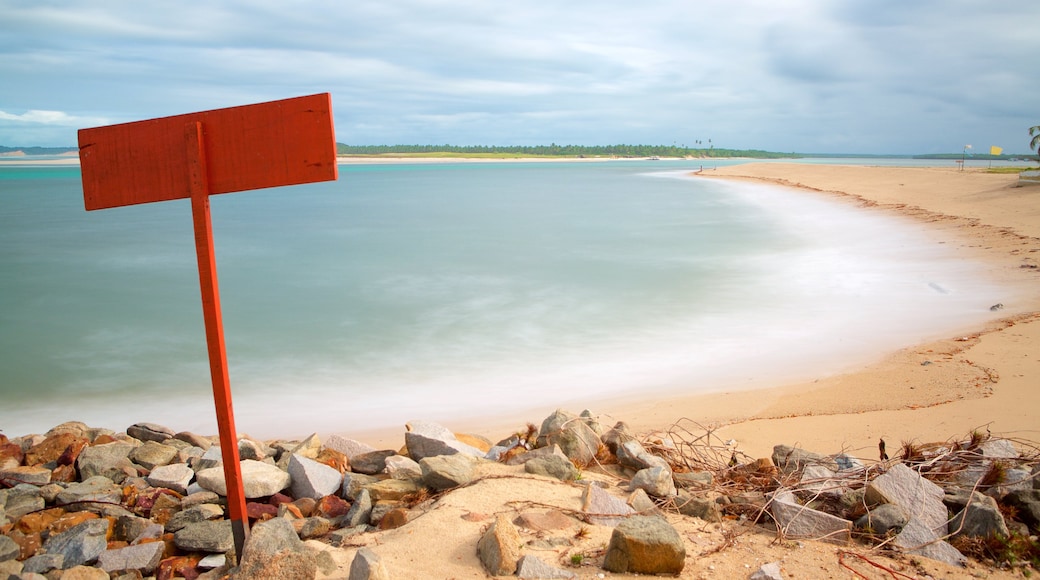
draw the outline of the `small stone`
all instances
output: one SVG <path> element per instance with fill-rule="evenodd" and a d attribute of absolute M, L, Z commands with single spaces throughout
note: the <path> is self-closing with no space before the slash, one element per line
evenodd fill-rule
<path fill-rule="evenodd" d="M 659 466 L 639 470 L 632 479 L 629 486 L 629 490 L 642 489 L 652 496 L 665 498 L 677 495 L 676 488 L 672 479 L 672 474 L 670 469 Z"/>
<path fill-rule="evenodd" d="M 62 533 L 49 537 L 43 547 L 47 554 L 60 554 L 64 557 L 62 568 L 68 568 L 79 565 L 93 563 L 107 547 L 106 537 L 110 526 L 109 519 L 93 519 L 75 526 Z"/>
<path fill-rule="evenodd" d="M 193 446 L 200 448 L 205 451 L 209 449 L 212 445 L 212 441 L 209 439 L 191 432 L 179 432 L 173 436 L 174 439 L 188 443 Z"/>
<path fill-rule="evenodd" d="M 372 502 L 370 494 L 367 489 L 362 489 L 348 512 L 341 521 L 340 524 L 344 527 L 352 528 L 367 523 L 371 515 L 372 509 Z"/>
<path fill-rule="evenodd" d="M 596 485 L 587 485 L 583 493 L 582 500 L 582 510 L 586 513 L 589 522 L 598 525 L 615 526 L 627 516 L 637 513 L 626 502 L 609 494 Z"/>
<path fill-rule="evenodd" d="M 145 441 L 142 445 L 133 450 L 129 455 L 130 460 L 148 470 L 171 463 L 177 457 L 178 448 L 153 441 Z"/>
<path fill-rule="evenodd" d="M 554 531 L 568 529 L 575 526 L 579 523 L 574 519 L 557 510 L 553 509 L 543 513 L 537 512 L 526 512 L 519 515 L 515 520 L 515 524 L 523 528 L 537 532 Z"/>
<path fill-rule="evenodd" d="M 98 502 L 119 504 L 122 499 L 122 490 L 111 480 L 103 476 L 94 476 L 80 483 L 70 485 L 63 491 L 58 494 L 55 502 L 59 505 L 70 505 L 70 509 L 84 509 L 81 502 Z"/>
<path fill-rule="evenodd" d="M 763 565 L 750 576 L 748 580 L 783 580 L 781 573 L 781 568 L 779 562 L 771 562 Z"/>
<path fill-rule="evenodd" d="M 315 504 L 311 511 L 322 517 L 330 519 L 335 519 L 347 514 L 351 507 L 349 503 L 335 495 L 330 495 L 320 498 Z"/>
<path fill-rule="evenodd" d="M 318 538 L 327 535 L 331 530 L 331 523 L 328 519 L 321 517 L 309 517 L 304 519 L 302 524 L 298 532 L 298 536 L 303 540 Z"/>
<path fill-rule="evenodd" d="M 347 457 L 347 459 L 352 461 L 354 456 L 363 453 L 371 452 L 377 450 L 375 448 L 358 441 L 337 435 L 330 435 L 326 441 L 324 446 L 329 449 L 332 449 L 341 453 Z"/>
<path fill-rule="evenodd" d="M 45 574 L 53 570 L 59 570 L 63 569 L 64 557 L 61 553 L 46 553 L 44 554 L 38 554 L 27 559 L 23 563 L 22 574 Z"/>
<path fill-rule="evenodd" d="M 80 453 L 89 443 L 88 439 L 70 432 L 53 433 L 39 444 L 33 446 L 25 452 L 24 461 L 26 466 L 36 466 L 49 463 L 67 465 L 73 463 Z"/>
<path fill-rule="evenodd" d="M 419 464 L 408 457 L 394 454 L 385 459 L 385 472 L 390 475 L 393 479 L 412 480 L 418 480 L 422 478 L 422 470 Z"/>
<path fill-rule="evenodd" d="M 537 441 L 539 448 L 555 444 L 559 446 L 563 453 L 577 465 L 586 466 L 593 462 L 602 444 L 598 434 L 577 416 L 560 408 L 542 422 Z"/>
<path fill-rule="evenodd" d="M 901 530 L 909 520 L 909 517 L 905 510 L 899 506 L 894 504 L 881 504 L 872 509 L 866 514 L 857 519 L 854 525 L 859 529 L 868 529 L 877 535 L 884 536 L 891 530 L 897 532 Z"/>
<path fill-rule="evenodd" d="M 578 578 L 575 573 L 559 568 L 551 566 L 535 556 L 531 555 L 525 555 L 519 559 L 516 575 L 520 578 L 533 580 L 537 579 L 542 580 L 567 579 Z"/>
<path fill-rule="evenodd" d="M 709 496 L 703 497 L 691 494 L 688 491 L 682 490 L 675 499 L 676 506 L 680 513 L 689 517 L 695 517 L 708 522 L 718 522 L 722 521 L 722 514 L 721 507 L 714 497 Z"/>
<path fill-rule="evenodd" d="M 222 518 L 224 514 L 224 510 L 221 506 L 214 504 L 203 504 L 180 511 L 172 516 L 166 524 L 166 530 L 169 532 L 176 532 L 186 527 L 190 524 Z"/>
<path fill-rule="evenodd" d="M 848 543 L 851 539 L 852 522 L 799 504 L 793 493 L 785 491 L 776 493 L 770 505 L 770 510 L 777 522 L 784 537 L 795 539 L 815 539 L 837 543 Z"/>
<path fill-rule="evenodd" d="M 52 470 L 41 466 L 19 466 L 0 470 L 0 480 L 6 481 L 10 484 L 19 483 L 41 486 L 50 483 L 52 476 Z"/>
<path fill-rule="evenodd" d="M 373 500 L 376 501 L 386 500 L 393 501 L 398 501 L 403 499 L 407 496 L 418 492 L 419 487 L 415 482 L 403 480 L 397 480 L 390 479 L 386 480 L 382 480 L 366 486 L 370 493 Z"/>
<path fill-rule="evenodd" d="M 381 530 L 388 530 L 402 527 L 409 522 L 409 513 L 407 509 L 401 508 L 394 508 L 389 511 L 379 520 L 378 529 Z"/>
<path fill-rule="evenodd" d="M 339 494 L 344 498 L 354 500 L 365 486 L 371 485 L 379 481 L 377 477 L 349 472 L 344 474 L 343 483 Z"/>
<path fill-rule="evenodd" d="M 383 473 L 387 468 L 386 460 L 398 454 L 393 450 L 379 450 L 364 453 L 360 453 L 350 458 L 350 464 L 352 472 L 368 475 L 377 475 Z"/>
<path fill-rule="evenodd" d="M 297 535 L 291 523 L 282 517 L 255 524 L 244 549 L 240 564 L 232 578 L 255 580 L 278 580 L 292 578 L 315 578 L 317 571 L 317 560 L 315 554 L 307 548 Z"/>
<path fill-rule="evenodd" d="M 20 546 L 13 540 L 5 535 L 0 535 L 0 562 L 11 560 L 18 558 L 20 554 Z"/>
<path fill-rule="evenodd" d="M 435 423 L 424 421 L 411 421 L 406 425 L 405 442 L 409 457 L 416 461 L 420 461 L 424 458 L 443 455 L 451 455 L 460 453 L 476 457 L 484 458 L 485 452 L 473 446 L 463 443 L 449 430 L 442 426 Z M 355 458 L 351 458 L 352 467 Z"/>
<path fill-rule="evenodd" d="M 113 573 L 118 571 L 135 570 L 139 571 L 144 575 L 150 575 L 157 567 L 163 555 L 164 547 L 163 542 L 151 542 L 118 549 L 103 551 L 98 558 L 98 567 L 108 573 Z"/>
<path fill-rule="evenodd" d="M 1010 536 L 1009 530 L 995 500 L 988 496 L 980 496 L 981 501 L 970 501 L 965 508 L 956 514 L 949 524 L 949 529 L 954 537 L 963 536 L 990 538 L 997 537 L 1006 538 Z"/>
<path fill-rule="evenodd" d="M 82 479 L 86 480 L 95 476 L 103 476 L 118 484 L 126 478 L 128 469 L 136 473 L 136 469 L 128 456 L 136 448 L 135 444 L 123 441 L 115 441 L 104 444 L 91 446 L 83 449 L 77 459 L 76 464 Z"/>

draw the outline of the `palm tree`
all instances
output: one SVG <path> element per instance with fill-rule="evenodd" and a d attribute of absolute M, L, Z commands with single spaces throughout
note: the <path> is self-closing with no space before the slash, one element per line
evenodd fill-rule
<path fill-rule="evenodd" d="M 1038 154 L 1038 158 L 1040 158 L 1040 125 L 1029 128 L 1029 134 L 1032 138 L 1030 142 L 1030 149 L 1035 149 Z"/>

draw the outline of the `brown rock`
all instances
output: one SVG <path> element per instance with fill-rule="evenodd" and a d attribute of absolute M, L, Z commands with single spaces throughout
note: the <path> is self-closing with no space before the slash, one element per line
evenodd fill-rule
<path fill-rule="evenodd" d="M 549 510 L 543 513 L 537 512 L 526 512 L 518 516 L 514 522 L 521 527 L 536 531 L 551 531 L 567 529 L 577 524 L 577 520 L 567 516 L 558 510 Z"/>
<path fill-rule="evenodd" d="M 59 464 L 52 472 L 50 480 L 52 483 L 57 482 L 70 483 L 78 481 L 77 473 L 74 464 Z"/>
<path fill-rule="evenodd" d="M 323 447 L 314 459 L 319 462 L 335 469 L 342 473 L 350 470 L 350 462 L 346 455 L 338 451 Z"/>
<path fill-rule="evenodd" d="M 315 514 L 328 519 L 333 519 L 345 515 L 349 512 L 351 506 L 347 501 L 337 496 L 330 495 L 321 498 L 317 503 L 313 511 Z"/>
<path fill-rule="evenodd" d="M 30 534 L 39 533 L 50 528 L 51 525 L 66 513 L 64 509 L 60 508 L 53 508 L 45 510 L 29 513 L 20 518 L 14 528 L 24 534 Z"/>
<path fill-rule="evenodd" d="M 484 534 L 478 542 L 477 548 L 478 556 L 486 570 L 493 576 L 505 576 L 512 575 L 516 572 L 520 555 L 521 539 L 517 530 L 509 520 L 507 514 L 498 514 L 495 521 Z"/>
<path fill-rule="evenodd" d="M 50 531 L 51 535 L 59 534 L 77 525 L 89 520 L 98 519 L 98 515 L 91 512 L 81 511 L 64 514 L 53 522 L 47 527 Z"/>
<path fill-rule="evenodd" d="M 39 532 L 26 534 L 14 529 L 7 536 L 19 545 L 20 552 L 17 559 L 23 561 L 35 555 L 40 549 L 42 545 L 42 538 Z"/>
<path fill-rule="evenodd" d="M 278 510 L 277 506 L 269 504 L 265 504 L 254 502 L 246 502 L 246 510 L 248 518 L 255 520 L 265 520 L 277 516 Z"/>
<path fill-rule="evenodd" d="M 23 464 L 24 458 L 24 454 L 20 445 L 6 442 L 0 445 L 0 470 L 17 467 Z"/>
<path fill-rule="evenodd" d="M 463 433 L 455 433 L 456 439 L 461 442 L 481 450 L 486 453 L 490 450 L 493 445 L 489 440 L 478 435 Z"/>
<path fill-rule="evenodd" d="M 181 577 L 189 580 L 193 580 L 199 576 L 200 572 L 196 567 L 203 556 L 197 555 L 190 555 L 188 556 L 175 556 L 161 560 L 156 570 L 156 576 L 157 580 L 164 580 L 171 579 L 175 577 Z"/>
<path fill-rule="evenodd" d="M 381 530 L 386 530 L 395 529 L 403 526 L 408 523 L 408 510 L 401 508 L 395 508 L 386 513 L 380 521 L 378 528 Z"/>
<path fill-rule="evenodd" d="M 40 465 L 52 462 L 56 462 L 67 453 L 73 458 L 69 461 L 65 461 L 65 465 L 71 464 L 79 454 L 90 442 L 84 437 L 78 436 L 68 432 L 61 432 L 49 436 L 42 442 L 30 448 L 25 454 L 25 465 Z"/>
<path fill-rule="evenodd" d="M 303 517 L 309 517 L 314 514 L 317 504 L 317 500 L 307 497 L 309 498 L 300 498 L 291 503 L 298 508 Z"/>

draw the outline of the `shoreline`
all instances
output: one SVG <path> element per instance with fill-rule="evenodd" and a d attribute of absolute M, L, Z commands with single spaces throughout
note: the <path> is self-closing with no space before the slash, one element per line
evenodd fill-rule
<path fill-rule="evenodd" d="M 1032 389 L 1040 369 L 1040 303 L 1040 268 L 1040 204 L 1035 187 L 1016 188 L 1017 176 L 937 168 L 816 165 L 771 162 L 727 166 L 697 175 L 701 178 L 737 179 L 769 183 L 835 198 L 867 211 L 879 211 L 910 218 L 925 225 L 938 243 L 986 267 L 988 276 L 1013 290 L 1003 318 L 979 327 L 965 328 L 964 332 L 889 352 L 879 360 L 845 371 L 810 380 L 686 395 L 672 393 L 645 399 L 636 394 L 560 407 L 576 413 L 588 407 L 605 425 L 624 420 L 635 432 L 664 432 L 680 421 L 686 428 L 704 426 L 724 440 L 734 440 L 738 450 L 752 457 L 768 457 L 774 444 L 782 441 L 826 453 L 843 450 L 869 458 L 876 455 L 877 441 L 883 437 L 894 450 L 904 441 L 941 441 L 983 428 L 1005 436 L 1036 439 L 1040 426 L 1040 393 Z M 556 408 L 547 408 L 500 415 L 459 419 L 446 426 L 456 431 L 481 434 L 495 440 L 523 428 L 527 422 L 538 422 Z M 337 433 L 390 448 L 400 443 L 402 428 Z"/>

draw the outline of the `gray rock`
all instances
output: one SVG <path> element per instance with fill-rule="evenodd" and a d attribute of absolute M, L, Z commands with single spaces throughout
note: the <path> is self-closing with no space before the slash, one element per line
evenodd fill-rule
<path fill-rule="evenodd" d="M 253 527 L 249 540 L 244 548 L 240 565 L 231 578 L 255 580 L 279 580 L 289 578 L 315 578 L 317 571 L 317 560 L 315 554 L 307 548 L 297 535 L 291 523 L 286 518 L 275 518 L 258 524 Z"/>
<path fill-rule="evenodd" d="M 348 580 L 389 580 L 390 576 L 379 556 L 370 549 L 366 547 L 362 547 L 356 552 L 355 557 L 351 564 L 349 572 Z"/>
<path fill-rule="evenodd" d="M 1020 490 L 1029 490 L 1033 488 L 1033 476 L 1029 469 L 1023 468 L 1013 468 L 1005 470 L 1003 481 L 986 491 L 986 494 L 998 499 L 1002 498 L 1010 492 Z"/>
<path fill-rule="evenodd" d="M 248 460 L 261 461 L 265 459 L 270 455 L 269 450 L 263 443 L 249 438 L 242 438 L 237 441 L 240 460 Z"/>
<path fill-rule="evenodd" d="M 138 543 L 144 539 L 160 538 L 165 531 L 164 526 L 145 518 L 132 515 L 128 515 L 117 518 L 113 525 L 113 539 L 120 540 L 132 544 Z"/>
<path fill-rule="evenodd" d="M 403 499 L 407 496 L 415 493 L 420 489 L 417 483 L 407 480 L 397 480 L 389 479 L 387 480 L 380 480 L 365 487 L 369 492 L 373 500 L 378 502 L 382 500 L 393 501 L 399 501 Z"/>
<path fill-rule="evenodd" d="M 932 559 L 952 565 L 964 566 L 967 560 L 963 555 L 947 542 L 940 540 L 938 534 L 927 524 L 912 516 L 910 520 L 894 540 L 893 544 L 906 552 Z"/>
<path fill-rule="evenodd" d="M 171 517 L 166 524 L 166 531 L 171 532 L 176 532 L 186 527 L 191 524 L 222 518 L 224 514 L 224 510 L 221 506 L 214 504 L 202 504 L 179 511 Z"/>
<path fill-rule="evenodd" d="M 801 476 L 799 483 L 799 490 L 807 494 L 815 496 L 828 496 L 835 497 L 843 495 L 847 488 L 837 476 L 837 472 L 822 465 L 808 464 L 802 469 Z"/>
<path fill-rule="evenodd" d="M 632 479 L 629 486 L 629 490 L 642 489 L 652 496 L 664 498 L 676 496 L 677 494 L 676 488 L 672 479 L 672 474 L 670 469 L 658 466 L 639 470 Z"/>
<path fill-rule="evenodd" d="M 590 428 L 581 418 L 564 410 L 559 409 L 542 422 L 537 440 L 537 447 L 543 447 L 555 444 L 577 465 L 586 466 L 594 462 L 597 453 L 602 443 L 597 433 Z"/>
<path fill-rule="evenodd" d="M 530 460 L 524 463 L 525 472 L 536 475 L 540 475 L 557 479 L 563 481 L 572 481 L 578 478 L 579 472 L 571 460 L 559 455 L 551 454 Z"/>
<path fill-rule="evenodd" d="M 288 466 L 288 473 L 291 479 L 291 486 L 292 496 L 297 499 L 307 497 L 315 499 L 319 499 L 327 495 L 333 495 L 341 489 L 343 476 L 337 469 L 298 454 L 290 455 Z"/>
<path fill-rule="evenodd" d="M 451 431 L 444 427 L 435 423 L 423 421 L 410 421 L 407 425 L 408 430 L 405 434 L 405 442 L 408 454 L 413 460 L 418 461 L 424 458 L 445 455 L 451 455 L 460 453 L 482 458 L 485 454 L 482 450 L 459 441 Z"/>
<path fill-rule="evenodd" d="M 328 534 L 332 528 L 332 522 L 325 518 L 318 516 L 305 518 L 297 533 L 298 537 L 302 540 L 314 539 L 322 537 Z"/>
<path fill-rule="evenodd" d="M 775 494 L 770 505 L 770 511 L 781 530 L 782 536 L 791 539 L 815 539 L 838 543 L 848 543 L 851 539 L 852 522 L 802 505 L 798 504 L 794 494 L 785 491 Z"/>
<path fill-rule="evenodd" d="M 42 554 L 37 554 L 27 559 L 23 563 L 22 574 L 45 574 L 53 570 L 63 570 L 64 556 L 59 553 L 50 554 L 46 553 Z"/>
<path fill-rule="evenodd" d="M 390 475 L 393 479 L 418 480 L 422 478 L 422 470 L 418 463 L 407 457 L 395 454 L 385 459 L 385 472 Z"/>
<path fill-rule="evenodd" d="M 348 472 L 344 474 L 340 495 L 346 499 L 355 500 L 362 489 L 379 481 L 377 477 Z"/>
<path fill-rule="evenodd" d="M 270 496 L 288 487 L 292 481 L 289 474 L 272 465 L 254 460 L 245 460 L 240 463 L 245 497 L 251 499 Z M 197 483 L 203 488 L 223 496 L 227 495 L 223 466 L 200 470 L 196 475 Z"/>
<path fill-rule="evenodd" d="M 520 554 L 521 539 L 516 528 L 505 514 L 497 514 L 495 521 L 478 541 L 477 550 L 478 557 L 486 570 L 493 576 L 506 576 L 513 575 L 517 570 Z"/>
<path fill-rule="evenodd" d="M 163 555 L 164 544 L 160 542 L 151 542 L 118 549 L 104 551 L 99 555 L 97 566 L 106 572 L 111 573 L 122 571 L 137 570 L 143 575 L 150 575 L 157 567 Z"/>
<path fill-rule="evenodd" d="M 676 507 L 683 516 L 696 517 L 707 522 L 722 522 L 722 516 L 721 507 L 714 497 L 698 497 L 686 491 L 680 491 L 675 501 Z"/>
<path fill-rule="evenodd" d="M 98 502 L 119 504 L 122 500 L 122 489 L 108 478 L 101 476 L 94 476 L 80 483 L 71 484 L 64 490 L 57 495 L 56 500 L 57 505 L 62 506 L 68 505 L 70 510 L 77 511 L 88 509 L 93 506 L 80 505 L 80 502 Z"/>
<path fill-rule="evenodd" d="M 781 569 L 779 562 L 771 562 L 763 565 L 750 576 L 748 580 L 783 580 Z"/>
<path fill-rule="evenodd" d="M 658 574 L 679 575 L 685 564 L 686 551 L 682 539 L 673 527 L 663 518 L 652 516 L 633 516 L 621 522 L 613 531 L 603 563 L 603 568 L 613 573 Z"/>
<path fill-rule="evenodd" d="M 128 457 L 133 462 L 149 470 L 171 463 L 178 456 L 178 448 L 153 441 L 145 441 L 142 445 L 131 451 Z"/>
<path fill-rule="evenodd" d="M 863 463 L 857 458 L 844 453 L 842 453 L 835 456 L 834 460 L 837 466 L 837 471 L 855 471 L 862 470 L 864 467 Z"/>
<path fill-rule="evenodd" d="M 713 474 L 708 471 L 701 471 L 699 472 L 677 472 L 673 473 L 673 480 L 678 487 L 696 489 L 706 489 L 711 487 L 714 481 Z"/>
<path fill-rule="evenodd" d="M 773 463 L 782 473 L 787 474 L 794 473 L 802 469 L 807 465 L 813 464 L 822 465 L 828 469 L 837 470 L 837 464 L 833 461 L 822 455 L 807 451 L 803 449 L 786 445 L 775 445 L 773 451 L 771 458 Z"/>
<path fill-rule="evenodd" d="M 20 553 L 20 546 L 6 535 L 0 535 L 0 562 L 16 559 Z"/>
<path fill-rule="evenodd" d="M 0 560 L 0 579 L 13 580 L 17 580 L 22 572 L 24 567 L 23 563 L 13 559 L 9 560 Z"/>
<path fill-rule="evenodd" d="M 633 439 L 629 431 L 628 425 L 622 421 L 618 421 L 611 429 L 601 435 L 601 440 L 607 447 L 611 453 L 617 454 L 617 450 L 619 446 L 626 441 Z"/>
<path fill-rule="evenodd" d="M 341 546 L 355 536 L 366 533 L 370 528 L 366 525 L 360 525 L 352 527 L 345 527 L 331 532 L 328 539 L 329 543 L 333 546 L 339 547 Z"/>
<path fill-rule="evenodd" d="M 627 517 L 636 514 L 635 510 L 624 501 L 609 494 L 597 485 L 591 484 L 585 487 L 582 498 L 582 508 L 589 522 L 596 525 L 615 526 Z"/>
<path fill-rule="evenodd" d="M 550 580 L 561 579 L 570 579 L 577 578 L 576 574 L 567 570 L 552 566 L 533 555 L 525 555 L 520 558 L 516 574 L 519 578 L 535 580 L 540 579 Z"/>
<path fill-rule="evenodd" d="M 221 500 L 219 495 L 211 491 L 205 490 L 201 490 L 184 496 L 181 500 L 181 509 L 187 509 L 194 506 L 209 503 L 220 503 Z"/>
<path fill-rule="evenodd" d="M 223 457 L 221 448 L 217 445 L 213 445 L 204 452 L 201 457 L 194 461 L 193 466 L 196 471 L 213 468 L 223 464 Z"/>
<path fill-rule="evenodd" d="M 996 502 L 992 497 L 976 494 L 980 501 L 973 501 L 968 503 L 965 508 L 956 514 L 949 524 L 949 529 L 954 537 L 962 536 L 970 536 L 987 538 L 994 537 L 1008 538 L 1010 534 L 1008 528 Z"/>
<path fill-rule="evenodd" d="M 209 439 L 191 432 L 179 432 L 172 437 L 177 440 L 183 441 L 195 447 L 201 448 L 204 451 L 209 449 L 212 445 L 212 441 Z"/>
<path fill-rule="evenodd" d="M 205 521 L 189 524 L 174 534 L 174 544 L 182 550 L 215 553 L 224 553 L 230 551 L 234 548 L 234 542 L 231 520 L 218 520 L 216 521 Z M 289 522 L 281 518 L 275 518 L 279 520 Z"/>
<path fill-rule="evenodd" d="M 182 463 L 172 463 L 174 464 L 164 465 L 152 469 L 146 479 L 150 485 L 173 490 L 182 495 L 186 493 L 187 488 L 195 474 L 193 470 L 186 464 Z"/>
<path fill-rule="evenodd" d="M 643 489 L 636 489 L 627 498 L 626 503 L 641 515 L 657 514 L 660 511 L 655 503 Z"/>
<path fill-rule="evenodd" d="M 355 455 L 372 451 L 376 451 L 376 449 L 364 443 L 337 435 L 330 435 L 324 444 L 325 448 L 334 450 L 346 456 L 351 461 Z"/>
<path fill-rule="evenodd" d="M 137 447 L 133 443 L 121 441 L 115 441 L 110 443 L 87 447 L 82 450 L 76 461 L 81 479 L 85 480 L 97 476 L 103 476 L 118 484 L 122 482 L 127 476 L 128 472 L 137 472 L 128 455 Z"/>
<path fill-rule="evenodd" d="M 343 517 L 339 523 L 340 527 L 349 528 L 353 528 L 368 523 L 370 518 L 373 506 L 370 493 L 366 489 L 362 489 L 357 495 L 347 514 Z"/>
<path fill-rule="evenodd" d="M 367 475 L 378 475 L 385 471 L 387 458 L 398 455 L 395 450 L 378 450 L 358 454 L 350 459 L 350 465 L 351 471 Z"/>
<path fill-rule="evenodd" d="M 889 531 L 899 532 L 906 525 L 909 520 L 909 516 L 903 508 L 895 504 L 881 504 L 867 511 L 869 512 L 856 520 L 855 527 L 859 529 L 868 530 L 875 534 L 883 536 L 888 534 Z"/>
<path fill-rule="evenodd" d="M 565 459 L 570 459 L 562 451 L 556 444 L 535 449 L 513 456 L 506 461 L 506 465 L 514 466 L 523 464 L 534 459 L 551 455 L 557 455 Z"/>
<path fill-rule="evenodd" d="M 110 526 L 109 519 L 93 519 L 74 526 L 63 532 L 49 538 L 43 545 L 44 553 L 51 554 L 59 554 L 63 556 L 62 568 L 65 569 L 80 565 L 93 563 L 107 547 L 106 536 Z"/>
<path fill-rule="evenodd" d="M 198 564 L 197 567 L 201 569 L 213 569 L 222 567 L 227 565 L 227 556 L 224 554 L 210 554 L 201 559 Z"/>
<path fill-rule="evenodd" d="M 16 520 L 31 512 L 46 508 L 46 502 L 37 487 L 29 484 L 20 484 L 8 491 L 5 507 L 6 517 L 11 520 Z"/>
<path fill-rule="evenodd" d="M 132 437 L 141 441 L 152 441 L 160 443 L 168 439 L 173 438 L 176 434 L 174 431 L 164 426 L 153 423 L 137 423 L 127 428 L 126 433 Z"/>
<path fill-rule="evenodd" d="M 46 467 L 38 466 L 18 466 L 0 470 L 0 480 L 7 481 L 9 485 L 15 482 L 40 486 L 48 484 L 51 479 L 52 471 Z"/>
<path fill-rule="evenodd" d="M 654 467 L 661 467 L 670 470 L 669 464 L 662 458 L 656 456 L 648 452 L 639 441 L 633 439 L 624 442 L 618 446 L 616 454 L 621 465 L 630 469 L 637 471 Z"/>
<path fill-rule="evenodd" d="M 977 449 L 984 457 L 994 459 L 1013 459 L 1018 457 L 1019 453 L 1011 441 L 1004 439 L 988 439 L 980 444 Z"/>
<path fill-rule="evenodd" d="M 289 453 L 297 454 L 310 459 L 316 459 L 321 451 L 322 445 L 319 437 L 314 433 L 309 436 L 291 449 Z"/>
<path fill-rule="evenodd" d="M 444 490 L 467 484 L 475 478 L 475 461 L 471 456 L 462 454 L 426 457 L 420 460 L 419 464 L 422 476 L 421 480 L 423 484 L 435 490 Z"/>
<path fill-rule="evenodd" d="M 865 493 L 865 499 L 868 504 L 891 503 L 902 507 L 912 519 L 916 518 L 922 523 L 928 526 L 939 535 L 946 535 L 947 526 L 947 509 L 943 503 L 944 493 L 941 488 L 903 464 L 899 463 L 890 468 L 889 471 L 871 481 L 867 486 Z"/>

